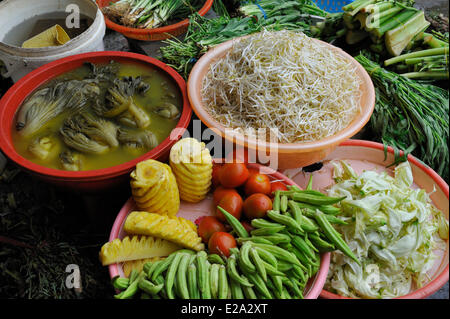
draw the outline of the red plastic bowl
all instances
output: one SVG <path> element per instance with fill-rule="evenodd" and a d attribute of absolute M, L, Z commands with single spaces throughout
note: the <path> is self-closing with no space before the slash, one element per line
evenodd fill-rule
<path fill-rule="evenodd" d="M 185 81 L 175 70 L 156 59 L 143 55 L 126 52 L 105 51 L 80 54 L 64 58 L 45 65 L 33 71 L 12 86 L 0 101 L 0 148 L 8 158 L 29 173 L 43 180 L 68 189 L 84 192 L 97 192 L 110 188 L 127 181 L 129 174 L 138 162 L 151 158 L 163 161 L 167 158 L 171 147 L 182 135 L 190 122 L 192 111 L 188 101 Z M 105 63 L 111 61 L 137 63 L 155 67 L 166 73 L 177 83 L 183 98 L 183 109 L 178 123 L 169 137 L 156 147 L 147 153 L 131 161 L 108 168 L 94 170 L 73 172 L 43 167 L 28 160 L 17 153 L 12 142 L 11 134 L 13 127 L 15 113 L 29 94 L 53 78 L 82 66 L 84 62 L 99 63 Z"/>
<path fill-rule="evenodd" d="M 317 299 L 324 286 L 329 269 L 330 257 L 330 253 L 322 253 L 321 258 L 320 267 L 316 275 L 312 278 L 310 280 L 305 288 L 305 299 Z M 212 207 L 212 195 L 210 194 L 202 202 L 195 204 L 188 203 L 181 201 L 180 209 L 177 215 L 195 222 L 196 219 L 202 216 L 210 215 L 214 214 Z M 126 235 L 123 229 L 123 225 L 128 214 L 136 208 L 133 198 L 130 198 L 121 209 L 116 218 L 110 233 L 109 241 L 112 241 L 117 238 L 122 238 Z M 261 172 L 269 175 L 271 181 L 281 181 L 287 185 L 294 185 L 299 186 L 295 182 L 279 172 L 259 164 L 248 164 L 249 167 L 262 170 Z M 124 276 L 121 264 L 116 263 L 108 266 L 111 279 L 117 276 Z"/>
<path fill-rule="evenodd" d="M 174 24 L 158 28 L 150 29 L 141 29 L 126 27 L 122 25 L 114 23 L 105 16 L 104 15 L 105 22 L 107 27 L 122 34 L 127 37 L 130 38 L 143 41 L 159 41 L 175 36 L 175 37 L 184 33 L 187 31 L 189 24 L 189 18 Z M 204 6 L 199 10 L 198 15 L 204 16 L 209 10 L 213 4 L 213 0 L 206 0 Z M 112 2 L 116 2 L 118 0 L 95 0 L 100 9 L 107 6 Z"/>
<path fill-rule="evenodd" d="M 388 163 L 392 163 L 394 159 L 394 149 L 388 146 L 388 153 L 386 161 L 384 161 L 384 146 L 379 143 L 361 140 L 349 140 L 339 145 L 335 152 L 331 153 L 327 159 L 351 159 L 380 164 L 384 166 Z M 436 187 L 435 192 L 430 196 L 435 205 L 442 210 L 448 221 L 449 190 L 449 186 L 435 171 L 418 160 L 409 154 L 408 160 L 412 168 L 415 183 L 429 193 Z M 423 299 L 437 292 L 449 279 L 449 247 L 447 242 L 447 249 L 439 265 L 431 276 L 431 280 L 421 288 L 414 290 L 407 294 L 393 299 Z M 320 294 L 320 298 L 331 299 L 352 299 L 347 297 L 342 296 L 323 290 Z M 405 153 L 401 152 L 400 157 Z"/>

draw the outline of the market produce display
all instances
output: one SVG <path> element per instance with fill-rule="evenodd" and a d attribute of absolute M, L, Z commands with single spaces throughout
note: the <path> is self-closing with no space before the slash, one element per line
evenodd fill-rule
<path fill-rule="evenodd" d="M 204 0 L 172 0 L 168 1 L 156 0 L 120 0 L 115 2 L 111 2 L 108 6 L 102 8 L 103 13 L 112 21 L 124 26 L 142 29 L 153 29 L 165 25 L 178 22 L 185 19 L 191 14 L 198 11 L 204 3 Z"/>
<path fill-rule="evenodd" d="M 393 178 L 386 172 L 365 171 L 358 176 L 346 161 L 335 162 L 333 177 L 337 183 L 328 189 L 328 196 L 342 196 L 346 197 L 336 205 L 343 211 L 339 217 L 348 224 L 337 226 L 338 230 L 358 257 L 360 264 L 338 252 L 333 252 L 328 278 L 325 289 L 347 297 L 368 298 L 392 298 L 408 294 L 412 287 L 421 288 L 429 279 L 429 272 L 438 257 L 439 252 L 445 251 L 449 234 L 448 222 L 442 212 L 433 205 L 428 194 L 424 190 L 413 186 L 413 176 L 409 162 L 402 163 L 395 167 Z M 371 272 L 369 268 L 376 266 L 379 281 L 372 283 L 368 278 Z"/>
<path fill-rule="evenodd" d="M 154 213 L 133 211 L 126 218 L 123 228 L 127 234 L 164 238 L 164 244 L 154 244 L 141 250 L 145 254 L 133 269 L 128 264 L 129 278 L 119 277 L 113 279 L 113 286 L 120 291 L 115 297 L 121 299 L 134 297 L 147 298 L 217 299 L 234 298 L 242 299 L 269 298 L 303 298 L 304 290 L 310 278 L 314 277 L 320 266 L 321 254 L 338 249 L 358 263 L 359 261 L 333 225 L 347 223 L 334 216 L 341 211 L 333 205 L 346 197 L 330 197 L 311 189 L 312 181 L 305 191 L 295 186 L 275 186 L 272 200 L 268 195 L 272 193 L 271 181 L 267 175 L 240 162 L 229 162 L 219 166 L 218 173 L 219 183 L 213 193 L 214 215 L 201 217 L 197 222 L 199 228 L 180 217 L 171 217 Z M 122 247 L 119 254 L 110 253 L 106 263 L 108 252 L 129 239 L 125 237 L 122 241 L 118 239 L 104 245 L 100 254 L 103 264 L 139 259 L 139 251 L 133 254 Z M 151 258 L 155 252 L 161 252 L 159 260 L 143 261 L 142 258 Z M 182 246 L 176 251 L 170 252 L 173 246 L 169 242 Z M 185 228 L 175 228 L 176 221 Z M 181 139 L 181 145 L 185 145 L 182 141 L 193 142 L 189 139 Z"/>
<path fill-rule="evenodd" d="M 190 27 L 183 41 L 173 40 L 165 40 L 168 45 L 161 48 L 161 59 L 172 66 L 186 78 L 196 61 L 211 48 L 230 39 L 259 32 L 265 28 L 271 31 L 284 30 L 302 31 L 309 36 L 331 42 L 353 52 L 357 60 L 364 66 L 374 82 L 377 99 L 373 115 L 368 126 L 369 134 L 372 138 L 407 154 L 412 154 L 434 169 L 448 182 L 448 142 L 448 84 L 436 82 L 443 79 L 448 79 L 448 32 L 444 34 L 434 30 L 427 29 L 428 24 L 423 17 L 423 12 L 413 7 L 414 1 L 381 1 L 363 0 L 353 2 L 343 8 L 344 12 L 331 14 L 316 8 L 313 13 L 309 10 L 316 5 L 302 1 L 280 1 L 280 6 L 285 5 L 289 10 L 271 11 L 271 5 L 262 1 L 260 13 L 252 12 L 258 19 L 243 15 L 245 6 L 249 5 L 245 0 L 238 3 L 236 11 L 242 13 L 230 18 L 227 11 L 214 19 L 192 16 Z M 281 18 L 297 14 L 296 24 L 289 23 L 285 24 L 263 18 L 263 11 L 268 15 L 273 14 Z M 312 14 L 325 17 L 323 21 L 315 22 L 302 19 L 301 14 Z M 398 161 L 406 160 L 406 156 L 398 156 Z M 413 80 L 407 81 L 399 77 L 401 75 Z M 392 55 L 393 50 L 397 50 L 397 56 Z M 427 80 L 426 84 L 417 80 Z"/>
<path fill-rule="evenodd" d="M 448 66 L 448 35 L 434 30 L 426 32 L 431 23 L 425 19 L 424 12 L 413 7 L 414 1 L 387 1 L 359 0 L 351 3 L 343 7 L 344 12 L 326 17 L 325 21 L 320 22 L 310 28 L 314 36 L 323 38 L 329 41 L 338 38 L 344 38 L 347 45 L 354 46 L 361 45 L 366 40 L 370 42 L 363 45 L 372 51 L 380 55 L 380 63 L 387 67 L 391 65 L 392 69 L 406 77 L 416 79 L 432 80 L 449 79 Z"/>
<path fill-rule="evenodd" d="M 163 41 L 166 45 L 160 48 L 162 61 L 171 66 L 187 79 L 190 71 L 197 60 L 211 48 L 219 44 L 234 38 L 251 34 L 261 31 L 264 27 L 272 31 L 283 30 L 285 29 L 302 31 L 309 35 L 309 26 L 311 23 L 311 15 L 326 17 L 327 13 L 316 6 L 314 2 L 309 0 L 285 1 L 262 0 L 260 1 L 238 1 L 240 14 L 231 17 L 226 9 L 221 7 L 222 2 L 220 0 L 214 2 L 216 10 L 219 14 L 219 17 L 212 19 L 207 19 L 197 14 L 190 16 L 190 24 L 183 41 L 174 38 Z M 256 7 L 259 11 L 255 10 Z"/>
<path fill-rule="evenodd" d="M 159 58 L 187 79 L 194 65 L 202 56 L 217 45 L 240 37 L 226 55 L 214 61 L 200 84 L 203 105 L 219 124 L 253 138 L 259 128 L 275 129 L 277 143 L 304 144 L 332 137 L 354 123 L 361 112 L 364 93 L 356 68 L 322 40 L 345 50 L 365 69 L 375 88 L 376 105 L 365 130 L 359 132 L 366 138 L 383 144 L 359 147 L 347 141 L 316 165 L 278 172 L 258 164 L 252 164 L 246 149 L 236 150 L 223 158 L 216 147 L 209 149 L 201 139 L 184 138 L 175 130 L 186 90 L 155 69 L 121 62 L 106 64 L 86 63 L 45 83 L 29 94 L 13 116 L 10 139 L 19 156 L 41 166 L 74 176 L 79 171 L 101 175 L 102 170 L 142 157 L 121 173 L 128 176 L 126 197 L 131 196 L 117 217 L 107 243 L 103 235 L 99 246 L 87 241 L 83 243 L 93 249 L 99 269 L 109 269 L 111 280 L 99 279 L 110 286 L 110 297 L 117 299 L 290 299 L 318 298 L 320 289 L 323 298 L 385 299 L 431 295 L 448 277 L 448 193 L 449 161 L 448 24 L 443 30 L 410 0 L 355 0 L 342 8 L 343 12 L 331 14 L 321 9 L 311 0 L 216 0 L 212 6 L 217 17 L 210 19 L 197 14 L 205 0 L 118 0 L 100 9 L 112 22 L 138 30 L 150 30 L 189 19 L 189 28 L 184 37 L 164 39 Z M 82 250 L 72 248 L 72 237 L 62 236 L 35 227 L 34 208 L 20 204 L 19 197 L 27 198 L 27 188 L 11 191 L 7 185 L 8 194 L 0 196 L 0 227 L 6 234 L 19 228 L 19 241 L 0 235 L 0 243 L 17 247 L 1 250 L 0 268 L 6 275 L 6 291 L 30 297 L 60 294 L 57 285 L 64 285 L 64 267 L 58 264 L 61 258 L 76 263 Z M 6 169 L 0 153 L 0 185 L 10 183 L 19 170 Z M 87 291 L 96 283 L 90 270 L 83 269 L 82 284 Z M 39 206 L 39 213 L 55 212 L 64 211 L 59 203 Z M 155 157 L 149 153 L 170 135 L 171 143 Z M 25 262 L 23 266 L 6 259 L 17 248 Z M 20 209 L 31 212 L 16 220 L 8 217 Z M 82 197 L 86 208 L 94 207 L 91 196 Z M 48 202 L 55 202 L 59 192 L 48 194 Z M 45 268 L 42 277 L 34 275 L 38 267 Z M 73 293 L 80 298 L 83 286 Z M 98 236 L 83 228 L 92 239 Z M 27 221 L 30 229 L 20 230 Z"/>

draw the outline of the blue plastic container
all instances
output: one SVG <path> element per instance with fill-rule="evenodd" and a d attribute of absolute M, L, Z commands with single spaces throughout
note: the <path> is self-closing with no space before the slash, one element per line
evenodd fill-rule
<path fill-rule="evenodd" d="M 355 0 L 313 0 L 317 5 L 320 8 L 326 11 L 331 13 L 342 12 L 342 7 L 354 1 Z"/>

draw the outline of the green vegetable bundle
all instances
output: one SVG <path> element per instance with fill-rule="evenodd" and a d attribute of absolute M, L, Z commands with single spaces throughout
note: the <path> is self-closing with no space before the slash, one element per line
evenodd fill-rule
<path fill-rule="evenodd" d="M 349 30 L 346 36 L 346 40 L 348 44 L 354 44 L 370 36 L 372 42 L 376 45 L 384 42 L 385 47 L 391 56 L 396 56 L 402 53 L 407 46 L 417 35 L 425 30 L 431 24 L 425 20 L 424 12 L 410 6 L 405 5 L 398 1 L 357 0 L 343 7 L 344 12 L 343 19 L 345 24 Z"/>
<path fill-rule="evenodd" d="M 202 0 L 120 0 L 103 8 L 102 9 L 103 13 L 110 19 L 115 22 L 123 25 L 129 27 L 147 29 L 152 29 L 168 23 L 170 21 L 186 19 L 191 14 L 199 10 L 204 3 Z"/>
<path fill-rule="evenodd" d="M 443 79 L 448 79 L 448 38 L 436 32 L 430 33 L 423 32 L 431 25 L 425 18 L 424 12 L 413 7 L 411 1 L 357 0 L 343 7 L 344 12 L 327 16 L 325 20 L 311 27 L 312 35 L 329 42 L 337 38 L 345 37 L 346 44 L 353 45 L 360 43 L 364 40 L 370 39 L 369 48 L 375 53 L 380 54 L 382 58 L 394 56 L 385 61 L 385 66 L 395 65 L 395 71 L 409 78 L 438 80 Z"/>
<path fill-rule="evenodd" d="M 286 29 L 302 31 L 309 35 L 310 15 L 315 15 L 324 16 L 326 13 L 320 9 L 310 0 L 294 1 L 285 0 L 281 1 L 263 0 L 257 2 L 258 6 L 255 5 L 256 1 L 242 1 L 242 5 L 239 8 L 240 15 L 232 18 L 228 14 L 227 10 L 223 8 L 222 1 L 217 1 L 215 9 L 223 15 L 213 19 L 207 19 L 197 14 L 190 16 L 190 24 L 185 37 L 182 41 L 175 38 L 162 41 L 167 45 L 160 48 L 161 54 L 161 60 L 175 69 L 186 78 L 187 78 L 193 66 L 197 60 L 212 47 L 219 44 L 234 38 L 260 32 L 264 27 L 274 31 Z"/>
<path fill-rule="evenodd" d="M 355 58 L 367 71 L 370 75 L 376 88 L 376 106 L 370 121 L 370 127 L 375 136 L 375 138 L 387 145 L 392 146 L 398 150 L 403 150 L 414 155 L 432 168 L 447 181 L 449 176 L 449 153 L 448 149 L 449 129 L 449 92 L 434 85 L 420 83 L 384 69 L 379 65 L 361 54 Z M 403 157 L 398 160 L 406 159 Z"/>

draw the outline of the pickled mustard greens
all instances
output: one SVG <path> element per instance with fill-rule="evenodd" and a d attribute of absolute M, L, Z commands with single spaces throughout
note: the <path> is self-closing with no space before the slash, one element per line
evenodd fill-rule
<path fill-rule="evenodd" d="M 106 103 L 98 103 L 93 106 L 96 113 L 105 117 L 115 117 L 126 111 L 133 126 L 141 128 L 147 127 L 150 123 L 150 118 L 145 112 L 135 105 L 133 97 L 136 93 L 143 95 L 149 89 L 149 85 L 143 82 L 140 77 L 135 78 L 129 77 L 125 77 L 120 79 L 115 79 L 112 87 L 107 88 L 106 99 Z"/>
<path fill-rule="evenodd" d="M 66 119 L 60 131 L 63 137 L 71 130 L 84 135 L 88 137 L 92 140 L 100 142 L 110 147 L 117 147 L 119 144 L 117 138 L 117 132 L 118 128 L 113 122 L 94 116 L 88 113 L 80 113 Z M 76 149 L 74 145 L 69 144 L 69 145 Z"/>
<path fill-rule="evenodd" d="M 138 148 L 143 148 L 152 149 L 158 145 L 158 141 L 156 137 L 152 132 L 148 131 L 142 131 L 127 129 L 120 129 L 117 137 L 120 142 L 128 147 L 135 148 L 140 149 Z"/>
<path fill-rule="evenodd" d="M 410 162 L 403 162 L 395 168 L 394 178 L 386 172 L 364 171 L 359 177 L 345 160 L 335 164 L 333 176 L 336 182 L 328 191 L 328 196 L 347 196 L 339 205 L 343 212 L 340 218 L 349 224 L 336 227 L 363 265 L 359 265 L 339 252 L 332 252 L 330 270 L 325 289 L 343 296 L 369 298 L 392 298 L 409 293 L 414 286 L 421 287 L 430 280 L 429 273 L 438 257 L 436 251 L 445 250 L 449 232 L 448 223 L 443 214 L 432 203 L 429 196 L 424 189 L 414 187 Z"/>
<path fill-rule="evenodd" d="M 88 63 L 75 70 L 57 77 L 31 94 L 17 112 L 15 126 L 12 130 L 12 139 L 17 152 L 22 156 L 40 165 L 52 168 L 73 171 L 105 168 L 126 162 L 144 154 L 160 144 L 177 124 L 182 105 L 181 93 L 169 76 L 155 69 L 143 65 L 111 62 L 107 64 L 96 64 Z"/>
<path fill-rule="evenodd" d="M 223 58 L 213 64 L 204 79 L 201 93 L 206 109 L 216 120 L 226 127 L 235 129 L 250 136 L 247 132 L 261 128 L 278 129 L 277 138 L 279 142 L 288 143 L 315 141 L 332 135 L 347 127 L 360 111 L 360 82 L 355 69 L 347 59 L 317 41 L 313 40 L 302 33 L 286 30 L 274 32 L 264 30 L 260 33 L 252 35 L 237 42 Z"/>
<path fill-rule="evenodd" d="M 22 136 L 29 136 L 35 133 L 40 129 L 48 122 L 60 114 L 64 112 L 74 113 L 86 106 L 89 102 L 99 94 L 99 89 L 94 83 L 73 80 L 57 83 L 56 86 L 44 88 L 38 91 L 29 99 L 25 103 L 21 108 L 17 116 L 16 128 Z"/>

